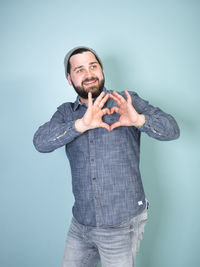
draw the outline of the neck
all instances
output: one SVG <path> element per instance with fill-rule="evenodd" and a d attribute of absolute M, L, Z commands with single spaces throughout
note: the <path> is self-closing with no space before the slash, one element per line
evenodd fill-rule
<path fill-rule="evenodd" d="M 85 99 L 79 96 L 80 101 L 85 104 L 88 104 L 88 99 Z"/>

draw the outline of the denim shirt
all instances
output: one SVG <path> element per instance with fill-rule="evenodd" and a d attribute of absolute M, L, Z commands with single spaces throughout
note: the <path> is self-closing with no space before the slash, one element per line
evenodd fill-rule
<path fill-rule="evenodd" d="M 139 114 L 144 114 L 146 119 L 145 123 L 140 129 L 133 126 L 127 127 L 119 127 L 109 132 L 104 128 L 97 128 L 81 133 L 76 130 L 74 126 L 75 120 L 82 118 L 88 107 L 79 101 L 78 96 L 74 103 L 65 103 L 58 107 L 51 120 L 40 127 L 35 134 L 33 141 L 36 149 L 40 152 L 50 152 L 60 147 L 65 146 L 67 156 L 70 162 L 72 177 L 72 188 L 75 199 L 75 202 L 72 210 L 74 218 L 81 224 L 90 226 L 103 227 L 116 226 L 129 220 L 140 213 L 146 208 L 145 195 L 143 187 L 139 168 L 140 154 L 140 140 L 141 132 L 145 132 L 149 136 L 162 141 L 175 139 L 179 137 L 179 128 L 176 122 L 172 116 L 153 106 L 141 98 L 134 92 L 130 92 L 133 106 Z M 110 125 L 119 120 L 119 114 L 114 113 L 115 114 L 103 116 L 103 121 Z M 110 108 L 118 105 L 110 97 L 104 106 Z M 105 93 L 113 93 L 109 91 L 104 88 Z M 124 91 L 119 93 L 125 97 Z"/>

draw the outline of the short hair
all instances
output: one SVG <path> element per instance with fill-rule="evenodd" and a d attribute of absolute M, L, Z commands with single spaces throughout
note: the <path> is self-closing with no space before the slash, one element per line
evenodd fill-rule
<path fill-rule="evenodd" d="M 70 59 L 73 55 L 80 54 L 86 52 L 91 52 L 93 54 L 100 65 L 103 70 L 103 68 L 102 64 L 96 55 L 88 48 L 79 48 L 75 50 L 70 56 L 68 60 L 67 67 L 67 73 L 70 74 L 71 68 Z"/>

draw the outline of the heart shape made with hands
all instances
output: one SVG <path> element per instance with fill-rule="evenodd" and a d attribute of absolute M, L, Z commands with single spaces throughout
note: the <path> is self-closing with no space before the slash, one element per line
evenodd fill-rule
<path fill-rule="evenodd" d="M 138 114 L 132 104 L 132 99 L 129 93 L 125 89 L 125 94 L 127 98 L 126 101 L 123 96 L 114 91 L 113 90 L 113 94 L 109 93 L 105 95 L 105 92 L 102 92 L 97 98 L 93 104 L 92 99 L 92 95 L 90 91 L 88 94 L 88 108 L 82 119 L 83 119 L 83 123 L 85 127 L 86 130 L 91 129 L 99 127 L 103 127 L 107 129 L 108 131 L 112 131 L 114 128 L 122 126 L 134 126 L 139 127 L 145 123 L 145 116 L 142 114 Z M 102 117 L 107 114 L 110 115 L 114 113 L 115 112 L 120 114 L 119 120 L 111 125 L 106 124 L 108 123 L 103 122 Z M 118 105 L 118 107 L 116 106 L 112 107 L 111 109 L 107 108 L 103 108 L 108 99 L 109 98 L 110 98 L 114 100 Z"/>

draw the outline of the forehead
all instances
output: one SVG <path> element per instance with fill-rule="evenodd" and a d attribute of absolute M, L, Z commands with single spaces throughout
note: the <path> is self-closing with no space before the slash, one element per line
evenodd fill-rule
<path fill-rule="evenodd" d="M 88 51 L 85 52 L 71 56 L 70 61 L 71 66 L 72 68 L 83 65 L 87 65 L 91 63 L 92 62 L 98 62 L 96 58 L 92 52 Z"/>

